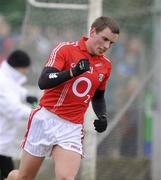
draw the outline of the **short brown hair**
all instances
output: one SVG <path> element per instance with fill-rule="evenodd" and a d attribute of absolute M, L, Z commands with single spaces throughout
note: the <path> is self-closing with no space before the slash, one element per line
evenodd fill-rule
<path fill-rule="evenodd" d="M 107 27 L 110 28 L 113 33 L 119 34 L 120 32 L 118 23 L 111 17 L 109 16 L 102 16 L 100 17 L 99 17 L 92 23 L 91 28 L 95 28 L 97 33 L 103 30 Z"/>

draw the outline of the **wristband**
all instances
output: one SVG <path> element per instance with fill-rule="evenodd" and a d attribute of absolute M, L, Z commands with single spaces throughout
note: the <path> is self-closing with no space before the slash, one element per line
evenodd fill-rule
<path fill-rule="evenodd" d="M 70 76 L 73 77 L 75 77 L 73 75 L 72 68 L 70 68 Z"/>

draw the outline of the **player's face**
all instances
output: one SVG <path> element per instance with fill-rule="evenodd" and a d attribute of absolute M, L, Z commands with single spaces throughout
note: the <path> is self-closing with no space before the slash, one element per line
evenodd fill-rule
<path fill-rule="evenodd" d="M 112 44 L 116 42 L 117 42 L 119 35 L 111 32 L 111 31 L 108 27 L 106 28 L 100 32 L 96 33 L 96 32 L 95 28 L 91 29 L 90 33 L 90 37 L 88 41 L 87 42 L 87 48 L 90 54 L 95 55 L 101 55 L 105 53 L 108 49 L 110 49 Z"/>

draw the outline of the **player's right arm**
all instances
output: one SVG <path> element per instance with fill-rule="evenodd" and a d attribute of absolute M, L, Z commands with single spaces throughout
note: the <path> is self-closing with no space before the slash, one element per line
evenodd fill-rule
<path fill-rule="evenodd" d="M 39 87 L 41 90 L 46 89 L 52 88 L 64 82 L 69 80 L 74 77 L 79 75 L 89 70 L 89 61 L 86 59 L 81 59 L 76 65 L 75 67 L 71 68 L 68 70 L 63 71 L 59 71 L 57 68 L 53 67 L 45 67 L 42 72 L 39 79 L 38 83 Z"/>

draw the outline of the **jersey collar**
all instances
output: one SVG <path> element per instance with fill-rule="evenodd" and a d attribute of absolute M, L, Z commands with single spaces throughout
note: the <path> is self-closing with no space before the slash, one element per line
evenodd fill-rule
<path fill-rule="evenodd" d="M 85 36 L 81 38 L 78 43 L 81 50 L 84 51 L 88 52 L 87 47 L 85 43 L 86 40 L 87 42 L 88 38 L 89 37 L 85 37 Z"/>

